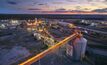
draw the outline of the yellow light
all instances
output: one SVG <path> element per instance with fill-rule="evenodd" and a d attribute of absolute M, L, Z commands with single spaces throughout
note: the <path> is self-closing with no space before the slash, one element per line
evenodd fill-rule
<path fill-rule="evenodd" d="M 76 28 L 77 27 L 73 24 L 68 24 L 68 27 L 72 28 Z"/>

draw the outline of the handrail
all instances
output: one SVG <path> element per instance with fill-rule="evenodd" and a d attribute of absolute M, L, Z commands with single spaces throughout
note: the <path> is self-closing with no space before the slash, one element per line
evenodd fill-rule
<path fill-rule="evenodd" d="M 19 64 L 20 65 L 30 65 L 35 62 L 39 60 L 51 52 L 63 45 L 67 43 L 66 42 L 76 37 L 78 34 L 75 33 L 67 37 L 63 40 L 58 43 L 57 43 L 53 46 L 42 52 L 31 58 L 26 61 Z"/>

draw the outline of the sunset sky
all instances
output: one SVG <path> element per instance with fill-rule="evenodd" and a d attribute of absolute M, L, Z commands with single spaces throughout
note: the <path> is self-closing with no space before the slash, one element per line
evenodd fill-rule
<path fill-rule="evenodd" d="M 74 10 L 85 11 L 90 11 L 98 9 L 102 9 L 107 8 L 107 0 L 0 0 L 0 13 L 37 13 L 41 11 L 70 11 Z"/>

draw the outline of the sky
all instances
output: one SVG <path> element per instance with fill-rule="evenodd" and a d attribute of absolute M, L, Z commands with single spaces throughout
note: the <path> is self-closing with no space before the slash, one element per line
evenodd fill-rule
<path fill-rule="evenodd" d="M 6 14 L 8 13 L 12 14 L 10 13 L 14 14 L 18 13 L 16 14 L 25 13 L 32 13 L 30 14 L 37 13 L 41 13 L 43 11 L 73 11 L 77 10 L 82 11 L 92 11 L 98 9 L 103 9 L 107 8 L 107 0 L 0 0 L 0 13 L 4 13 Z"/>

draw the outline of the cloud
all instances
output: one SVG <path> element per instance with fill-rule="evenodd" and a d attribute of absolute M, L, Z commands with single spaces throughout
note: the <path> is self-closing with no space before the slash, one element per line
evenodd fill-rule
<path fill-rule="evenodd" d="M 75 11 L 79 10 L 84 11 L 91 11 L 97 9 L 102 9 L 107 7 L 107 0 L 81 0 L 83 1 L 79 0 L 0 0 L 0 8 L 10 9 L 10 10 L 6 10 L 2 9 L 3 11 L 1 12 L 5 11 L 9 12 L 8 11 L 11 13 L 10 11 L 14 12 L 16 13 L 18 12 L 15 12 L 17 9 L 17 11 L 21 10 L 28 11 L 32 11 L 30 12 L 35 11 L 60 11 L 58 12 L 62 11 L 60 12 L 69 11 L 75 10 Z M 16 10 L 14 11 L 12 10 Z"/>
<path fill-rule="evenodd" d="M 0 8 L 0 14 L 25 14 L 30 12 L 25 10 L 20 10 L 10 9 L 4 8 Z M 30 13 L 32 13 L 31 11 Z"/>
<path fill-rule="evenodd" d="M 7 1 L 8 4 L 14 5 L 19 4 L 17 2 L 13 1 Z"/>
<path fill-rule="evenodd" d="M 89 2 L 93 2 L 93 0 L 86 0 Z"/>
<path fill-rule="evenodd" d="M 34 2 L 33 5 L 37 4 L 37 2 Z"/>
<path fill-rule="evenodd" d="M 55 11 L 66 11 L 66 9 L 62 8 L 58 8 L 60 9 L 56 9 Z"/>
<path fill-rule="evenodd" d="M 79 9 L 81 9 L 81 6 L 76 6 L 75 8 L 78 10 Z"/>
<path fill-rule="evenodd" d="M 90 8 L 84 8 L 84 10 L 90 10 Z"/>
<path fill-rule="evenodd" d="M 41 3 L 39 4 L 37 5 L 46 5 Z"/>
<path fill-rule="evenodd" d="M 92 11 L 96 12 L 107 12 L 107 8 L 102 8 L 104 9 L 96 9 Z"/>
<path fill-rule="evenodd" d="M 30 8 L 27 10 L 41 10 L 43 9 L 35 8 Z"/>
<path fill-rule="evenodd" d="M 52 4 L 63 4 L 63 2 L 52 2 Z"/>
<path fill-rule="evenodd" d="M 65 1 L 72 2 L 77 2 L 74 0 L 67 0 Z"/>

